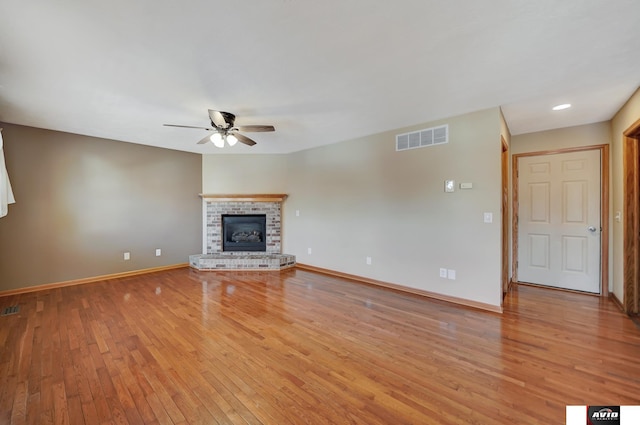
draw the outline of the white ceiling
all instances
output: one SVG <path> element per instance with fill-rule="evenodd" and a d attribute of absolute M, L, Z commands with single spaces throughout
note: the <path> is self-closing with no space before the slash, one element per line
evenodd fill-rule
<path fill-rule="evenodd" d="M 0 5 L 0 121 L 199 153 L 221 153 L 212 144 L 196 145 L 206 131 L 163 127 L 163 123 L 208 126 L 207 108 L 233 112 L 238 116 L 236 124 L 273 124 L 275 133 L 246 133 L 259 143 L 252 148 L 239 144 L 225 153 L 286 153 L 500 105 L 513 135 L 610 119 L 640 85 L 640 0 L 399 0 L 395 1 L 347 0 L 178 0 L 1 0 Z M 551 106 L 568 101 L 574 108 L 552 114 Z"/>

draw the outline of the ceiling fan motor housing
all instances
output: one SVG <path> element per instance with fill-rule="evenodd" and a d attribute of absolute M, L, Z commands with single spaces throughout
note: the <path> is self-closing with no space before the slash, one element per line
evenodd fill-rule
<path fill-rule="evenodd" d="M 233 128 L 236 116 L 233 114 L 228 112 L 220 111 L 220 113 L 223 117 L 226 123 L 227 123 L 227 127 L 228 129 Z M 215 124 L 212 120 L 212 124 L 215 128 L 216 126 Z"/>

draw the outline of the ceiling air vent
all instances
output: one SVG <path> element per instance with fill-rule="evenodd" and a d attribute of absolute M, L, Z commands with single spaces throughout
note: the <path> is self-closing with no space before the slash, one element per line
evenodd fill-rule
<path fill-rule="evenodd" d="M 444 126 L 433 127 L 413 132 L 396 135 L 396 151 L 400 151 L 448 143 L 448 125 L 442 125 Z"/>

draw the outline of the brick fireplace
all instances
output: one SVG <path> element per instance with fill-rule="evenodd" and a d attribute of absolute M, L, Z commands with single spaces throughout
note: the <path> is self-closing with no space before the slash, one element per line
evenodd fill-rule
<path fill-rule="evenodd" d="M 190 256 L 190 265 L 194 268 L 201 270 L 236 269 L 257 269 L 278 270 L 295 266 L 295 256 L 282 254 L 281 249 L 281 242 L 282 204 L 288 195 L 281 194 L 268 194 L 266 195 L 201 195 L 203 199 L 203 209 L 204 223 L 203 254 L 194 255 Z M 223 216 L 259 216 L 266 215 L 265 251 L 224 251 L 223 246 Z"/>
<path fill-rule="evenodd" d="M 203 198 L 205 203 L 205 212 L 206 216 L 205 227 L 205 240 L 206 244 L 205 251 L 208 254 L 212 254 L 222 252 L 222 215 L 247 215 L 266 214 L 266 253 L 281 253 L 281 211 L 282 201 L 277 200 L 254 201 L 253 198 L 245 198 L 248 200 L 238 200 L 235 198 Z"/>

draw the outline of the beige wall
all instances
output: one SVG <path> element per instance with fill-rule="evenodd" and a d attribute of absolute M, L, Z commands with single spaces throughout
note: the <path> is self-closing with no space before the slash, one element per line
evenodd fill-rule
<path fill-rule="evenodd" d="M 253 194 L 276 193 L 285 193 L 286 179 L 287 155 L 219 155 L 211 154 L 202 156 L 202 189 L 204 194 Z"/>
<path fill-rule="evenodd" d="M 612 160 L 612 167 L 611 171 L 612 181 L 612 216 L 615 216 L 616 212 L 624 212 L 624 185 L 623 162 L 623 133 L 633 124 L 640 119 L 640 90 L 638 90 L 626 103 L 614 117 L 611 122 L 611 128 L 612 150 L 611 154 Z M 612 249 L 613 253 L 613 257 L 611 266 L 613 275 L 613 287 L 612 291 L 619 300 L 624 302 L 623 277 L 623 248 L 624 236 L 623 219 L 619 222 L 614 220 L 612 229 L 613 237 Z"/>
<path fill-rule="evenodd" d="M 501 300 L 500 277 L 500 211 L 501 205 L 500 150 L 500 111 L 496 108 L 406 128 L 292 154 L 289 163 L 288 189 L 290 197 L 285 204 L 285 250 L 296 255 L 298 262 L 366 277 L 418 289 L 498 306 Z M 395 134 L 449 123 L 449 144 L 399 152 L 395 152 Z M 473 183 L 473 189 L 444 193 L 444 182 L 448 179 Z M 439 278 L 439 268 L 456 269 L 456 281 Z M 483 212 L 493 212 L 493 224 L 483 224 Z M 366 256 L 372 257 L 372 265 L 366 265 Z"/>
<path fill-rule="evenodd" d="M 189 254 L 200 252 L 202 238 L 200 192 L 202 175 L 200 155 L 15 125 L 3 124 L 5 158 L 17 204 L 10 205 L 8 215 L 0 220 L 0 291 L 187 262 Z M 131 261 L 123 261 L 124 251 L 131 251 Z M 162 248 L 162 257 L 155 257 L 155 248 Z"/>
<path fill-rule="evenodd" d="M 514 154 L 544 151 L 586 146 L 609 144 L 611 140 L 611 129 L 609 121 L 597 123 L 545 131 L 512 136 L 511 153 Z"/>
<path fill-rule="evenodd" d="M 498 108 L 470 114 L 295 153 L 287 157 L 286 192 L 290 195 L 284 205 L 284 251 L 296 255 L 298 262 L 418 289 L 500 306 L 500 121 Z M 429 127 L 449 123 L 450 144 L 400 152 L 395 151 L 395 134 Z M 446 179 L 473 183 L 474 189 L 444 193 L 443 186 Z M 440 267 L 456 270 L 456 281 L 439 278 Z M 483 212 L 493 212 L 493 224 L 483 224 Z M 366 265 L 366 256 L 372 257 L 372 265 Z"/>

